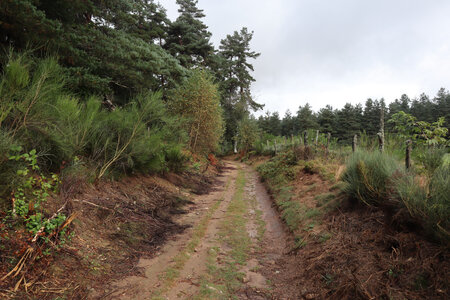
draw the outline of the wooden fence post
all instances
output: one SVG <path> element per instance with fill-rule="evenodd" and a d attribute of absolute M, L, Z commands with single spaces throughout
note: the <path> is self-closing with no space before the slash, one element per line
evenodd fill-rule
<path fill-rule="evenodd" d="M 384 132 L 384 108 L 385 107 L 381 106 L 380 119 L 380 132 L 378 133 L 379 145 L 379 149 L 382 153 L 384 150 L 385 135 Z"/>
<path fill-rule="evenodd" d="M 316 146 L 317 148 L 318 144 L 319 134 L 319 130 L 316 130 L 315 147 Z"/>
<path fill-rule="evenodd" d="M 274 143 L 275 156 L 276 154 L 277 156 L 277 142 L 275 138 Z"/>
<path fill-rule="evenodd" d="M 352 145 L 352 151 L 355 152 L 356 152 L 357 144 L 357 135 L 355 134 L 353 138 Z"/>
<path fill-rule="evenodd" d="M 326 155 L 328 155 L 329 149 L 331 138 L 331 134 L 329 131 L 327 135 L 326 151 Z"/>
<path fill-rule="evenodd" d="M 406 143 L 406 150 L 405 165 L 407 170 L 409 170 L 411 166 L 411 159 L 410 159 L 412 148 L 412 142 L 411 140 L 407 140 Z"/>
<path fill-rule="evenodd" d="M 327 137 L 327 147 L 326 145 L 327 149 L 328 149 L 330 145 L 331 139 L 331 134 L 332 133 L 328 132 Z"/>

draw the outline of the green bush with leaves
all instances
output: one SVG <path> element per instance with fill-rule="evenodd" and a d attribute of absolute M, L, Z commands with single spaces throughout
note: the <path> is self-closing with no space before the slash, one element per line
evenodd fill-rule
<path fill-rule="evenodd" d="M 58 186 L 60 182 L 57 174 L 53 174 L 49 178 L 40 172 L 40 168 L 37 164 L 37 157 L 36 150 L 32 150 L 28 153 L 22 153 L 22 147 L 16 147 L 11 150 L 19 154 L 9 156 L 9 160 L 14 161 L 20 161 L 24 163 L 25 167 L 16 171 L 20 179 L 14 188 L 13 193 L 11 215 L 14 219 L 18 217 L 18 221 L 24 221 L 27 229 L 35 235 L 42 227 L 49 233 L 61 225 L 65 218 L 64 214 L 58 214 L 55 218 L 49 219 L 45 218 L 42 211 L 42 204 L 48 200 L 51 192 L 57 192 Z"/>
<path fill-rule="evenodd" d="M 179 115 L 185 120 L 189 139 L 188 145 L 192 152 L 206 154 L 214 152 L 218 149 L 224 130 L 224 123 L 222 109 L 220 105 L 220 98 L 218 88 L 211 74 L 204 70 L 196 69 L 188 79 L 173 92 L 170 101 L 170 108 L 173 113 Z"/>
<path fill-rule="evenodd" d="M 246 153 L 253 148 L 258 138 L 259 130 L 257 123 L 255 119 L 250 117 L 246 117 L 239 122 L 237 138 L 238 144 L 242 151 Z"/>

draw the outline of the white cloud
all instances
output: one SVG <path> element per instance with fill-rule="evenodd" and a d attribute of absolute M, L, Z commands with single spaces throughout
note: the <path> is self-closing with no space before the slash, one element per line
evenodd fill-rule
<path fill-rule="evenodd" d="M 205 10 L 205 21 L 213 35 L 213 44 L 218 45 L 221 39 L 244 26 L 255 31 L 252 47 L 255 51 L 261 52 L 261 56 L 254 62 L 256 82 L 253 87 L 254 95 L 259 102 L 265 103 L 268 110 L 283 113 L 287 108 L 294 112 L 308 101 L 316 110 L 328 104 L 340 108 L 347 102 L 357 103 L 369 98 L 385 98 L 388 103 L 404 93 L 413 98 L 424 92 L 432 96 L 442 87 L 450 88 L 450 17 L 450 1 L 442 0 L 427 1 L 423 0 L 382 0 L 372 1 L 350 0 L 277 0 L 199 0 L 199 7 Z M 169 17 L 174 20 L 178 14 L 175 0 L 158 1 L 168 9 Z"/>

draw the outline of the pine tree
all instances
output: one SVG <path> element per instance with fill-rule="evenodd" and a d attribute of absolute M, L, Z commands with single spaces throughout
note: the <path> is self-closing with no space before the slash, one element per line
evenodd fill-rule
<path fill-rule="evenodd" d="M 359 133 L 361 128 L 362 111 L 362 107 L 359 105 L 354 106 L 348 103 L 341 109 L 336 112 L 336 127 L 335 134 L 338 139 L 342 141 L 349 142 L 351 141 L 354 135 Z"/>
<path fill-rule="evenodd" d="M 296 122 L 298 125 L 299 134 L 300 134 L 304 131 L 310 129 L 318 129 L 318 125 L 315 113 L 313 112 L 309 103 L 306 103 L 305 106 L 299 106 L 299 109 L 297 113 Z"/>
<path fill-rule="evenodd" d="M 323 132 L 328 133 L 332 133 L 333 135 L 335 128 L 335 113 L 330 105 L 328 105 L 324 108 L 320 109 L 317 117 L 318 123 L 320 127 L 320 131 Z"/>
<path fill-rule="evenodd" d="M 220 69 L 221 78 L 219 78 L 221 83 L 222 106 L 224 107 L 226 120 L 226 139 L 230 140 L 235 136 L 237 128 L 238 122 L 248 115 L 251 109 L 255 111 L 263 108 L 263 105 L 259 104 L 253 100 L 251 93 L 251 84 L 256 80 L 251 76 L 250 72 L 254 70 L 253 66 L 248 59 L 256 59 L 260 54 L 250 50 L 250 42 L 254 32 L 248 32 L 247 28 L 242 28 L 240 32 L 235 31 L 233 35 L 229 35 L 221 41 L 219 55 L 221 64 Z"/>
<path fill-rule="evenodd" d="M 443 88 L 441 88 L 438 92 L 436 96 L 433 100 L 435 107 L 433 114 L 435 120 L 439 117 L 443 117 L 445 118 L 445 122 L 444 127 L 450 128 L 450 92 Z"/>
<path fill-rule="evenodd" d="M 164 9 L 153 1 L 145 0 L 114 0 L 108 1 L 86 0 L 64 0 L 56 1 L 46 0 L 36 1 L 32 0 L 16 1 L 0 1 L 0 43 L 13 45 L 17 50 L 24 50 L 27 44 L 40 50 L 34 53 L 40 55 L 56 55 L 60 57 L 60 61 L 66 68 L 68 75 L 67 85 L 70 89 L 83 95 L 91 94 L 110 95 L 117 103 L 125 103 L 140 91 L 172 88 L 186 75 L 186 70 L 180 66 L 179 62 L 157 44 L 161 43 L 165 36 L 164 32 L 168 22 Z"/>
<path fill-rule="evenodd" d="M 167 40 L 164 47 L 175 57 L 180 61 L 181 65 L 187 68 L 191 68 L 195 66 L 206 65 L 209 58 L 214 52 L 214 48 L 210 41 L 211 34 L 207 29 L 209 28 L 201 21 L 205 16 L 202 10 L 197 7 L 198 1 L 196 0 L 177 0 L 176 2 L 180 7 L 178 11 L 180 14 L 176 21 L 169 26 Z"/>
<path fill-rule="evenodd" d="M 281 122 L 281 135 L 284 136 L 289 137 L 295 133 L 295 131 L 294 131 L 296 126 L 295 122 L 295 118 L 293 118 L 291 113 L 290 110 L 287 110 Z"/>

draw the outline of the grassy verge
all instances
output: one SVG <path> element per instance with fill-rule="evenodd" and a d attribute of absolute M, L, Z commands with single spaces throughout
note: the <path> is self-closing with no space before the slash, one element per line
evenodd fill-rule
<path fill-rule="evenodd" d="M 180 272 L 191 255 L 194 253 L 195 249 L 200 243 L 203 237 L 205 236 L 208 225 L 213 215 L 220 205 L 224 198 L 224 193 L 219 200 L 215 202 L 213 206 L 209 209 L 207 213 L 197 225 L 193 229 L 192 237 L 189 242 L 186 246 L 173 260 L 174 261 L 172 265 L 166 268 L 166 269 L 160 277 L 161 283 L 160 288 L 152 293 L 152 299 L 156 300 L 159 299 L 165 299 L 162 295 L 168 291 L 173 285 L 178 277 Z M 229 179 L 224 190 L 227 191 L 230 184 L 230 179 Z"/>
<path fill-rule="evenodd" d="M 247 233 L 246 228 L 247 219 L 246 215 L 249 208 L 249 202 L 245 197 L 244 187 L 246 182 L 244 171 L 241 170 L 236 181 L 236 191 L 226 213 L 219 232 L 220 239 L 229 249 L 223 257 L 219 257 L 222 252 L 219 247 L 214 247 L 209 250 L 208 263 L 208 271 L 203 280 L 199 293 L 194 299 L 234 299 L 234 293 L 241 287 L 244 274 L 239 271 L 246 262 L 248 258 L 251 247 L 251 240 Z M 221 265 L 216 263 L 221 258 Z"/>
<path fill-rule="evenodd" d="M 403 214 L 399 221 L 414 222 L 421 226 L 428 235 L 447 244 L 450 240 L 450 168 L 442 158 L 431 158 L 425 166 L 428 171 L 423 175 L 419 175 L 413 170 L 405 171 L 403 167 L 390 155 L 378 152 L 368 152 L 362 151 L 356 153 L 349 158 L 342 179 L 345 184 L 342 189 L 347 194 L 349 198 L 360 202 L 366 205 L 384 208 L 391 217 L 407 209 L 408 214 Z"/>
<path fill-rule="evenodd" d="M 308 160 L 297 159 L 297 156 L 295 152 L 290 151 L 274 157 L 265 163 L 259 166 L 257 169 L 269 190 L 274 198 L 283 220 L 291 231 L 295 232 L 308 222 L 312 222 L 320 216 L 322 211 L 327 211 L 329 208 L 328 203 L 336 197 L 335 193 L 326 193 L 328 194 L 314 199 L 317 203 L 316 208 L 310 208 L 294 197 L 293 184 L 299 173 L 307 175 L 317 174 L 325 181 L 334 182 L 334 175 L 333 171 L 338 168 L 336 162 L 327 162 L 318 158 L 312 158 Z M 318 188 L 318 184 L 314 183 L 304 190 L 305 193 L 310 192 Z"/>

